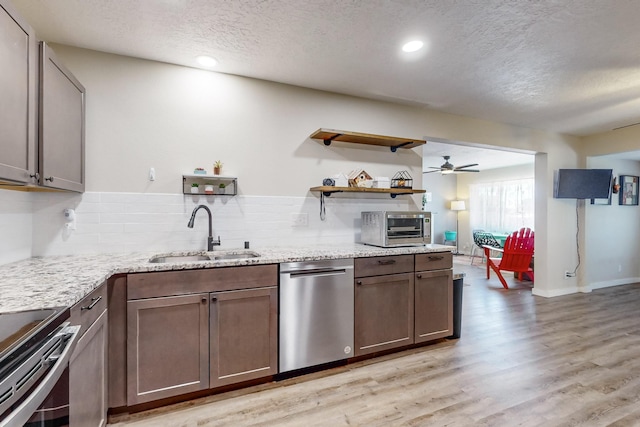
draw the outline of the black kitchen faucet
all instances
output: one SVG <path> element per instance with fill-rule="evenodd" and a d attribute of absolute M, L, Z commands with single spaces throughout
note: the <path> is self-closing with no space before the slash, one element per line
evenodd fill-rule
<path fill-rule="evenodd" d="M 194 228 L 194 222 L 197 211 L 202 208 L 205 209 L 208 215 L 208 232 L 207 247 L 207 251 L 213 251 L 213 246 L 221 246 L 220 235 L 217 240 L 213 240 L 212 227 L 212 214 L 210 210 L 207 206 L 203 205 L 198 205 L 193 211 L 190 219 L 187 226 L 190 228 Z"/>

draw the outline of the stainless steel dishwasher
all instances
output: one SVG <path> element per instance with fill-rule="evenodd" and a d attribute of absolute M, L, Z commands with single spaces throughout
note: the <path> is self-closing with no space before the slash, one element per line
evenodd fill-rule
<path fill-rule="evenodd" d="M 285 372 L 348 358 L 353 356 L 354 334 L 354 284 L 353 259 L 338 259 L 303 262 L 281 263 L 279 293 L 280 300 L 279 337 L 279 372 Z"/>

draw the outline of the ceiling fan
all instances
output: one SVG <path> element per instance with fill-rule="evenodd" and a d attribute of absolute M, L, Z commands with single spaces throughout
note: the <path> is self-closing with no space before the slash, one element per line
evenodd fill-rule
<path fill-rule="evenodd" d="M 477 163 L 473 164 L 469 164 L 461 166 L 455 167 L 453 164 L 449 163 L 450 156 L 443 156 L 445 163 L 439 167 L 428 167 L 431 169 L 435 169 L 435 170 L 423 172 L 426 173 L 430 173 L 439 171 L 443 174 L 447 174 L 461 172 L 480 172 L 476 169 L 466 169 L 470 167 L 477 166 L 479 165 Z"/>

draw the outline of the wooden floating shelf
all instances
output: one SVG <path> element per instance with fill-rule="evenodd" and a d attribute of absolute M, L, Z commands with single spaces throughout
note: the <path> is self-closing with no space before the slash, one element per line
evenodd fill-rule
<path fill-rule="evenodd" d="M 310 191 L 322 192 L 326 195 L 330 195 L 332 193 L 342 192 L 349 193 L 368 193 L 389 194 L 393 197 L 400 195 L 424 193 L 427 191 L 423 190 L 408 188 L 377 188 L 355 187 L 347 187 L 325 186 L 310 187 Z"/>
<path fill-rule="evenodd" d="M 360 144 L 390 147 L 391 151 L 395 152 L 398 148 L 409 149 L 417 147 L 426 144 L 425 140 L 402 138 L 378 135 L 343 131 L 322 128 L 311 134 L 310 138 L 323 141 L 325 145 L 329 145 L 334 141 L 344 142 L 356 144 Z"/>

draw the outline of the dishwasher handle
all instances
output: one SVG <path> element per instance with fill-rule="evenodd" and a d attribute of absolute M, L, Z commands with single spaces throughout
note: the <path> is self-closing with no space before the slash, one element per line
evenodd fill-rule
<path fill-rule="evenodd" d="M 346 274 L 347 270 L 345 269 L 315 269 L 311 270 L 291 272 L 286 272 L 283 274 L 288 274 L 291 278 L 308 277 L 317 277 L 338 275 L 342 275 Z"/>

